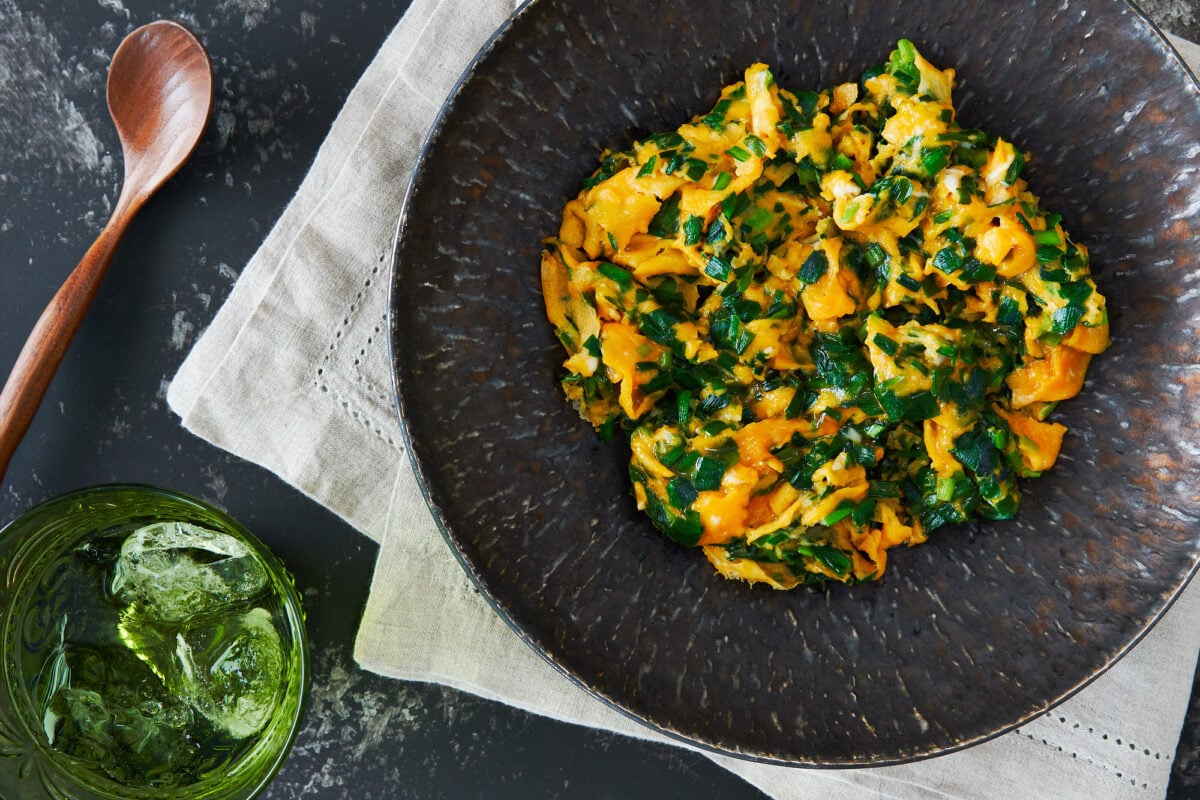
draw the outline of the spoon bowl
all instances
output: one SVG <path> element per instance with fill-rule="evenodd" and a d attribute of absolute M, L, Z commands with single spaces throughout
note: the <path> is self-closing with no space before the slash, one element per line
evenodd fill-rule
<path fill-rule="evenodd" d="M 122 146 L 124 177 L 121 192 L 109 221 L 43 312 L 26 341 L 0 394 L 0 481 L 31 422 L 59 364 L 93 300 L 122 235 L 144 202 L 183 165 L 195 148 L 210 116 L 213 97 L 212 68 L 203 46 L 189 31 L 174 22 L 158 21 L 133 30 L 120 45 L 112 58 L 107 87 L 108 106 Z"/>
<path fill-rule="evenodd" d="M 107 86 L 107 102 L 122 146 L 125 168 L 124 192 L 144 192 L 147 197 L 176 172 L 194 151 L 211 112 L 212 100 L 212 72 L 206 52 L 193 35 L 179 24 L 168 21 L 158 21 L 136 29 L 122 42 L 113 56 Z"/>

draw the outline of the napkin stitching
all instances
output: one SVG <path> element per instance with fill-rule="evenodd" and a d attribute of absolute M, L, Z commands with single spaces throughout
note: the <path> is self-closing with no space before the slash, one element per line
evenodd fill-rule
<path fill-rule="evenodd" d="M 1045 737 L 1040 738 L 1021 729 L 1013 731 L 1034 743 L 1039 743 L 1049 748 L 1055 749 L 1059 752 L 1069 752 L 1072 758 L 1081 760 L 1091 765 L 1099 768 L 1111 776 L 1123 780 L 1128 780 L 1129 784 L 1135 788 L 1148 789 L 1148 783 L 1143 781 L 1140 786 L 1137 778 L 1121 771 L 1119 767 L 1093 758 L 1074 749 L 1069 750 L 1062 745 L 1052 741 Z"/>
<path fill-rule="evenodd" d="M 380 315 L 370 334 L 366 338 L 365 344 L 359 350 L 353 364 L 356 381 L 370 395 L 376 400 L 390 407 L 392 400 L 390 393 L 390 388 L 381 387 L 373 382 L 369 373 L 361 368 L 362 362 L 366 360 L 369 349 L 373 352 L 378 343 L 376 338 L 383 332 L 387 320 L 386 313 Z"/>
<path fill-rule="evenodd" d="M 316 368 L 312 386 L 322 392 L 331 394 L 335 401 L 353 419 L 398 453 L 404 453 L 392 434 L 392 427 L 385 424 L 376 416 L 373 410 L 354 402 L 354 395 L 338 390 L 329 378 L 334 371 L 332 360 L 335 353 L 339 352 L 345 341 L 343 337 L 348 333 L 352 322 L 357 319 L 364 306 L 363 300 L 378 276 L 387 257 L 386 252 L 379 256 L 374 266 L 367 275 L 355 297 L 348 303 L 340 322 L 335 329 L 324 355 Z M 389 402 L 388 396 L 367 375 L 360 367 L 369 347 L 376 343 L 376 337 L 383 331 L 383 323 L 372 325 L 372 331 L 354 359 L 351 369 L 354 376 L 353 383 L 362 387 L 366 394 L 385 404 Z"/>
<path fill-rule="evenodd" d="M 1136 751 L 1140 749 L 1144 758 L 1152 756 L 1157 760 L 1165 759 L 1170 760 L 1170 754 L 1165 755 L 1160 752 L 1153 753 L 1147 748 L 1138 747 L 1135 743 L 1123 740 L 1119 737 L 1112 737 L 1109 733 L 1098 731 L 1092 726 L 1083 727 L 1084 723 L 1074 720 L 1069 720 L 1066 716 L 1061 714 L 1055 715 L 1051 713 L 1051 717 L 1056 717 L 1058 722 L 1064 726 L 1070 726 L 1072 730 L 1087 734 L 1093 737 L 1099 736 L 1101 740 L 1118 747 L 1123 748 L 1127 745 L 1130 750 Z"/>
<path fill-rule="evenodd" d="M 331 394 L 337 404 L 348 413 L 350 418 L 358 423 L 400 455 L 405 451 L 399 446 L 395 440 L 376 424 L 373 417 L 370 413 L 355 406 L 345 394 L 327 385 L 320 385 L 320 390 L 324 393 Z"/>
<path fill-rule="evenodd" d="M 325 367 L 329 366 L 334 354 L 342 348 L 339 341 L 349 330 L 352 323 L 364 309 L 365 305 L 362 301 L 378 276 L 388 254 L 381 254 L 376 264 L 363 281 L 362 287 L 349 303 L 340 323 L 334 330 L 332 339 L 317 369 L 317 375 L 324 377 Z M 384 403 L 389 403 L 389 392 L 375 384 L 361 368 L 369 347 L 375 345 L 375 337 L 382 333 L 386 318 L 385 314 L 380 316 L 380 322 L 374 325 L 364 344 L 359 350 L 352 364 L 356 383 L 362 386 L 377 400 Z"/>

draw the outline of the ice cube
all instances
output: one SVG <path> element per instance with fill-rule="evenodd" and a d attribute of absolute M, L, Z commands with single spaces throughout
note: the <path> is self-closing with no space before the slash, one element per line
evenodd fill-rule
<path fill-rule="evenodd" d="M 236 739 L 244 739 L 262 730 L 271 718 L 283 690 L 284 660 L 283 645 L 269 613 L 265 608 L 254 608 L 247 612 L 223 621 L 191 626 L 177 634 L 175 657 L 177 674 L 171 677 L 178 682 L 180 695 L 216 726 Z"/>
<path fill-rule="evenodd" d="M 114 568 L 110 591 L 123 603 L 138 605 L 142 614 L 160 623 L 172 624 L 228 604 L 248 600 L 263 590 L 268 580 L 265 569 L 248 545 L 232 536 L 183 522 L 160 522 L 138 529 L 125 540 Z"/>
<path fill-rule="evenodd" d="M 94 691 L 83 689 L 73 689 L 68 687 L 62 690 L 62 696 L 68 717 L 77 727 L 81 735 L 106 747 L 111 746 L 111 729 L 112 717 L 102 697 Z M 49 743 L 54 744 L 52 735 Z"/>
<path fill-rule="evenodd" d="M 70 683 L 59 687 L 48 700 L 44 720 L 48 742 L 57 749 L 70 755 L 100 762 L 104 770 L 119 779 L 125 773 L 147 776 L 191 760 L 195 742 L 187 734 L 194 713 L 186 701 L 168 690 L 124 649 L 79 647 L 72 656 L 79 663 Z"/>

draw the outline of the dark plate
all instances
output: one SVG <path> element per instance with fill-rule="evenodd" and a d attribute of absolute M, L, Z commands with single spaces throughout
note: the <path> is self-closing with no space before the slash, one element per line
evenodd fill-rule
<path fill-rule="evenodd" d="M 891 763 L 960 748 L 1011 728 L 1083 687 L 1134 644 L 1178 594 L 1197 564 L 1200 505 L 1200 91 L 1180 60 L 1132 6 L 1104 0 L 987 3 L 775 0 L 712 2 L 541 0 L 523 8 L 474 63 L 447 104 L 425 148 L 402 214 L 393 280 L 391 330 L 399 397 L 413 458 L 438 522 L 479 588 L 521 636 L 582 686 L 657 729 L 707 747 L 762 760 L 823 766 Z M 563 399 L 556 382 L 564 355 L 545 320 L 538 278 L 539 239 L 557 230 L 561 208 L 594 166 L 601 147 L 627 145 L 632 134 L 672 128 L 713 104 L 720 88 L 756 59 L 768 62 L 783 86 L 815 88 L 854 78 L 886 57 L 899 37 L 910 37 L 933 63 L 958 69 L 960 120 L 1004 135 L 1035 154 L 1029 172 L 1033 190 L 1092 251 L 1097 282 L 1108 297 L 1115 345 L 1093 364 L 1084 393 L 1059 409 L 1070 430 L 1059 465 L 1043 479 L 1026 482 L 1018 520 L 940 530 L 927 545 L 893 554 L 881 584 L 775 591 L 719 579 L 700 554 L 671 544 L 633 507 L 623 446 L 602 444 Z"/>

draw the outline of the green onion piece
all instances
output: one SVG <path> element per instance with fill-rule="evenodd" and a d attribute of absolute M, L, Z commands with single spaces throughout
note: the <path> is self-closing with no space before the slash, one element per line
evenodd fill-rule
<path fill-rule="evenodd" d="M 898 205 L 902 205 L 911 197 L 913 189 L 911 181 L 907 177 L 901 176 L 894 181 L 889 189 L 889 198 Z"/>
<path fill-rule="evenodd" d="M 722 171 L 716 176 L 713 182 L 712 189 L 718 191 L 722 191 L 728 187 L 732 180 L 732 176 L 730 173 Z"/>
<path fill-rule="evenodd" d="M 1025 159 L 1021 151 L 1016 150 L 1014 154 L 1014 158 L 1007 171 L 1004 179 L 1005 183 L 1012 185 L 1017 181 L 1025 165 Z"/>
<path fill-rule="evenodd" d="M 662 204 L 647 228 L 648 234 L 662 238 L 668 238 L 674 236 L 679 230 L 679 209 L 680 197 L 679 193 L 675 193 L 665 201 Z"/>
<path fill-rule="evenodd" d="M 1038 245 L 1036 249 L 1036 256 L 1039 264 L 1052 263 L 1061 259 L 1065 252 L 1053 245 Z"/>
<path fill-rule="evenodd" d="M 997 312 L 997 323 L 1001 325 L 1012 327 L 1020 323 L 1023 319 L 1023 315 L 1017 302 L 1013 298 L 1005 296 L 1000 301 Z"/>
<path fill-rule="evenodd" d="M 687 155 L 682 154 L 673 154 L 668 160 L 664 168 L 664 174 L 669 175 L 673 174 L 686 164 L 688 160 Z"/>
<path fill-rule="evenodd" d="M 847 223 L 851 221 L 858 212 L 860 208 L 860 200 L 856 199 L 847 204 L 843 209 L 840 220 L 843 223 Z"/>
<path fill-rule="evenodd" d="M 599 264 L 598 270 L 601 274 L 617 283 L 622 290 L 630 289 L 633 284 L 633 279 L 629 272 L 619 266 L 605 262 Z"/>
<path fill-rule="evenodd" d="M 854 161 L 845 154 L 838 152 L 830 162 L 830 167 L 835 170 L 852 171 L 854 166 Z"/>
<path fill-rule="evenodd" d="M 751 154 L 745 149 L 737 145 L 736 145 L 724 151 L 737 161 L 742 162 L 749 160 L 751 158 Z"/>
<path fill-rule="evenodd" d="M 872 243 L 866 248 L 865 255 L 867 260 L 872 268 L 877 268 L 888 260 L 888 255 L 884 248 L 877 243 Z"/>
<path fill-rule="evenodd" d="M 826 526 L 831 526 L 849 516 L 853 512 L 855 507 L 853 504 L 849 504 L 844 500 L 835 511 L 831 512 L 821 523 Z"/>
<path fill-rule="evenodd" d="M 953 499 L 958 483 L 958 474 L 950 476 L 939 476 L 936 485 L 936 495 L 937 499 L 943 502 L 947 502 Z"/>
<path fill-rule="evenodd" d="M 1073 281 L 1075 282 L 1064 283 L 1059 286 L 1057 290 L 1060 297 L 1067 301 L 1070 305 L 1082 307 L 1083 303 L 1090 297 L 1093 292 L 1093 286 L 1089 283 L 1085 281 Z"/>
<path fill-rule="evenodd" d="M 660 150 L 678 147 L 684 145 L 685 141 L 681 135 L 675 131 L 668 131 L 651 135 L 647 141 L 656 145 Z"/>
<path fill-rule="evenodd" d="M 876 333 L 872 340 L 877 347 L 889 356 L 895 356 L 899 346 L 897 342 L 881 333 Z"/>
<path fill-rule="evenodd" d="M 1065 335 L 1071 332 L 1076 326 L 1083 314 L 1083 308 L 1073 305 L 1069 305 L 1055 311 L 1052 317 L 1052 322 L 1050 330 L 1051 333 Z"/>
<path fill-rule="evenodd" d="M 698 491 L 695 485 L 689 480 L 681 476 L 676 476 L 669 481 L 667 488 L 668 499 L 671 505 L 680 510 L 687 510 L 698 497 Z"/>
<path fill-rule="evenodd" d="M 746 351 L 754 337 L 753 333 L 745 329 L 743 322 L 738 315 L 728 308 L 722 308 L 711 315 L 709 335 L 713 342 L 719 346 L 741 355 Z"/>
<path fill-rule="evenodd" d="M 938 269 L 947 274 L 950 274 L 960 269 L 963 265 L 963 259 L 957 247 L 948 246 L 940 250 L 935 256 L 933 260 L 933 265 Z"/>
<path fill-rule="evenodd" d="M 804 262 L 798 275 L 799 280 L 804 283 L 809 284 L 815 283 L 824 275 L 828 268 L 829 264 L 828 259 L 824 252 L 820 250 L 814 250 Z"/>
<path fill-rule="evenodd" d="M 964 263 L 963 272 L 963 276 L 968 282 L 975 283 L 981 283 L 994 280 L 996 276 L 996 268 L 992 265 L 984 263 L 972 256 L 967 258 Z"/>
<path fill-rule="evenodd" d="M 657 155 L 652 155 L 643 165 L 640 169 L 636 177 L 641 178 L 652 174 L 654 171 L 657 164 Z"/>
<path fill-rule="evenodd" d="M 716 219 L 709 227 L 707 235 L 705 240 L 708 244 L 713 245 L 726 239 L 726 229 L 720 219 Z"/>
<path fill-rule="evenodd" d="M 686 426 L 691 416 L 691 411 L 690 406 L 692 395 L 691 391 L 686 389 L 680 389 L 676 397 L 677 415 L 680 426 Z"/>
<path fill-rule="evenodd" d="M 638 321 L 638 326 L 642 333 L 655 342 L 668 346 L 680 344 L 674 332 L 674 326 L 681 321 L 665 309 L 657 309 L 641 316 Z"/>
<path fill-rule="evenodd" d="M 728 281 L 732 272 L 732 267 L 728 262 L 716 256 L 710 256 L 704 267 L 704 273 L 715 280 L 723 282 Z"/>
<path fill-rule="evenodd" d="M 753 154 L 761 158 L 766 156 L 768 151 L 765 143 L 760 138 L 753 134 L 747 134 L 744 139 L 747 146 Z"/>
<path fill-rule="evenodd" d="M 757 232 L 762 230 L 774 220 L 774 214 L 770 211 L 764 208 L 760 208 L 744 222 L 751 232 Z"/>
<path fill-rule="evenodd" d="M 693 481 L 695 488 L 701 491 L 709 491 L 719 489 L 727 468 L 724 462 L 717 458 L 701 456 L 696 462 L 693 472 Z"/>
<path fill-rule="evenodd" d="M 933 177 L 945 167 L 949 161 L 949 147 L 939 147 L 923 150 L 921 157 L 921 163 L 926 173 L 929 177 Z"/>
<path fill-rule="evenodd" d="M 785 416 L 789 419 L 793 419 L 804 413 L 812 403 L 815 396 L 802 387 L 797 387 L 785 410 Z"/>

